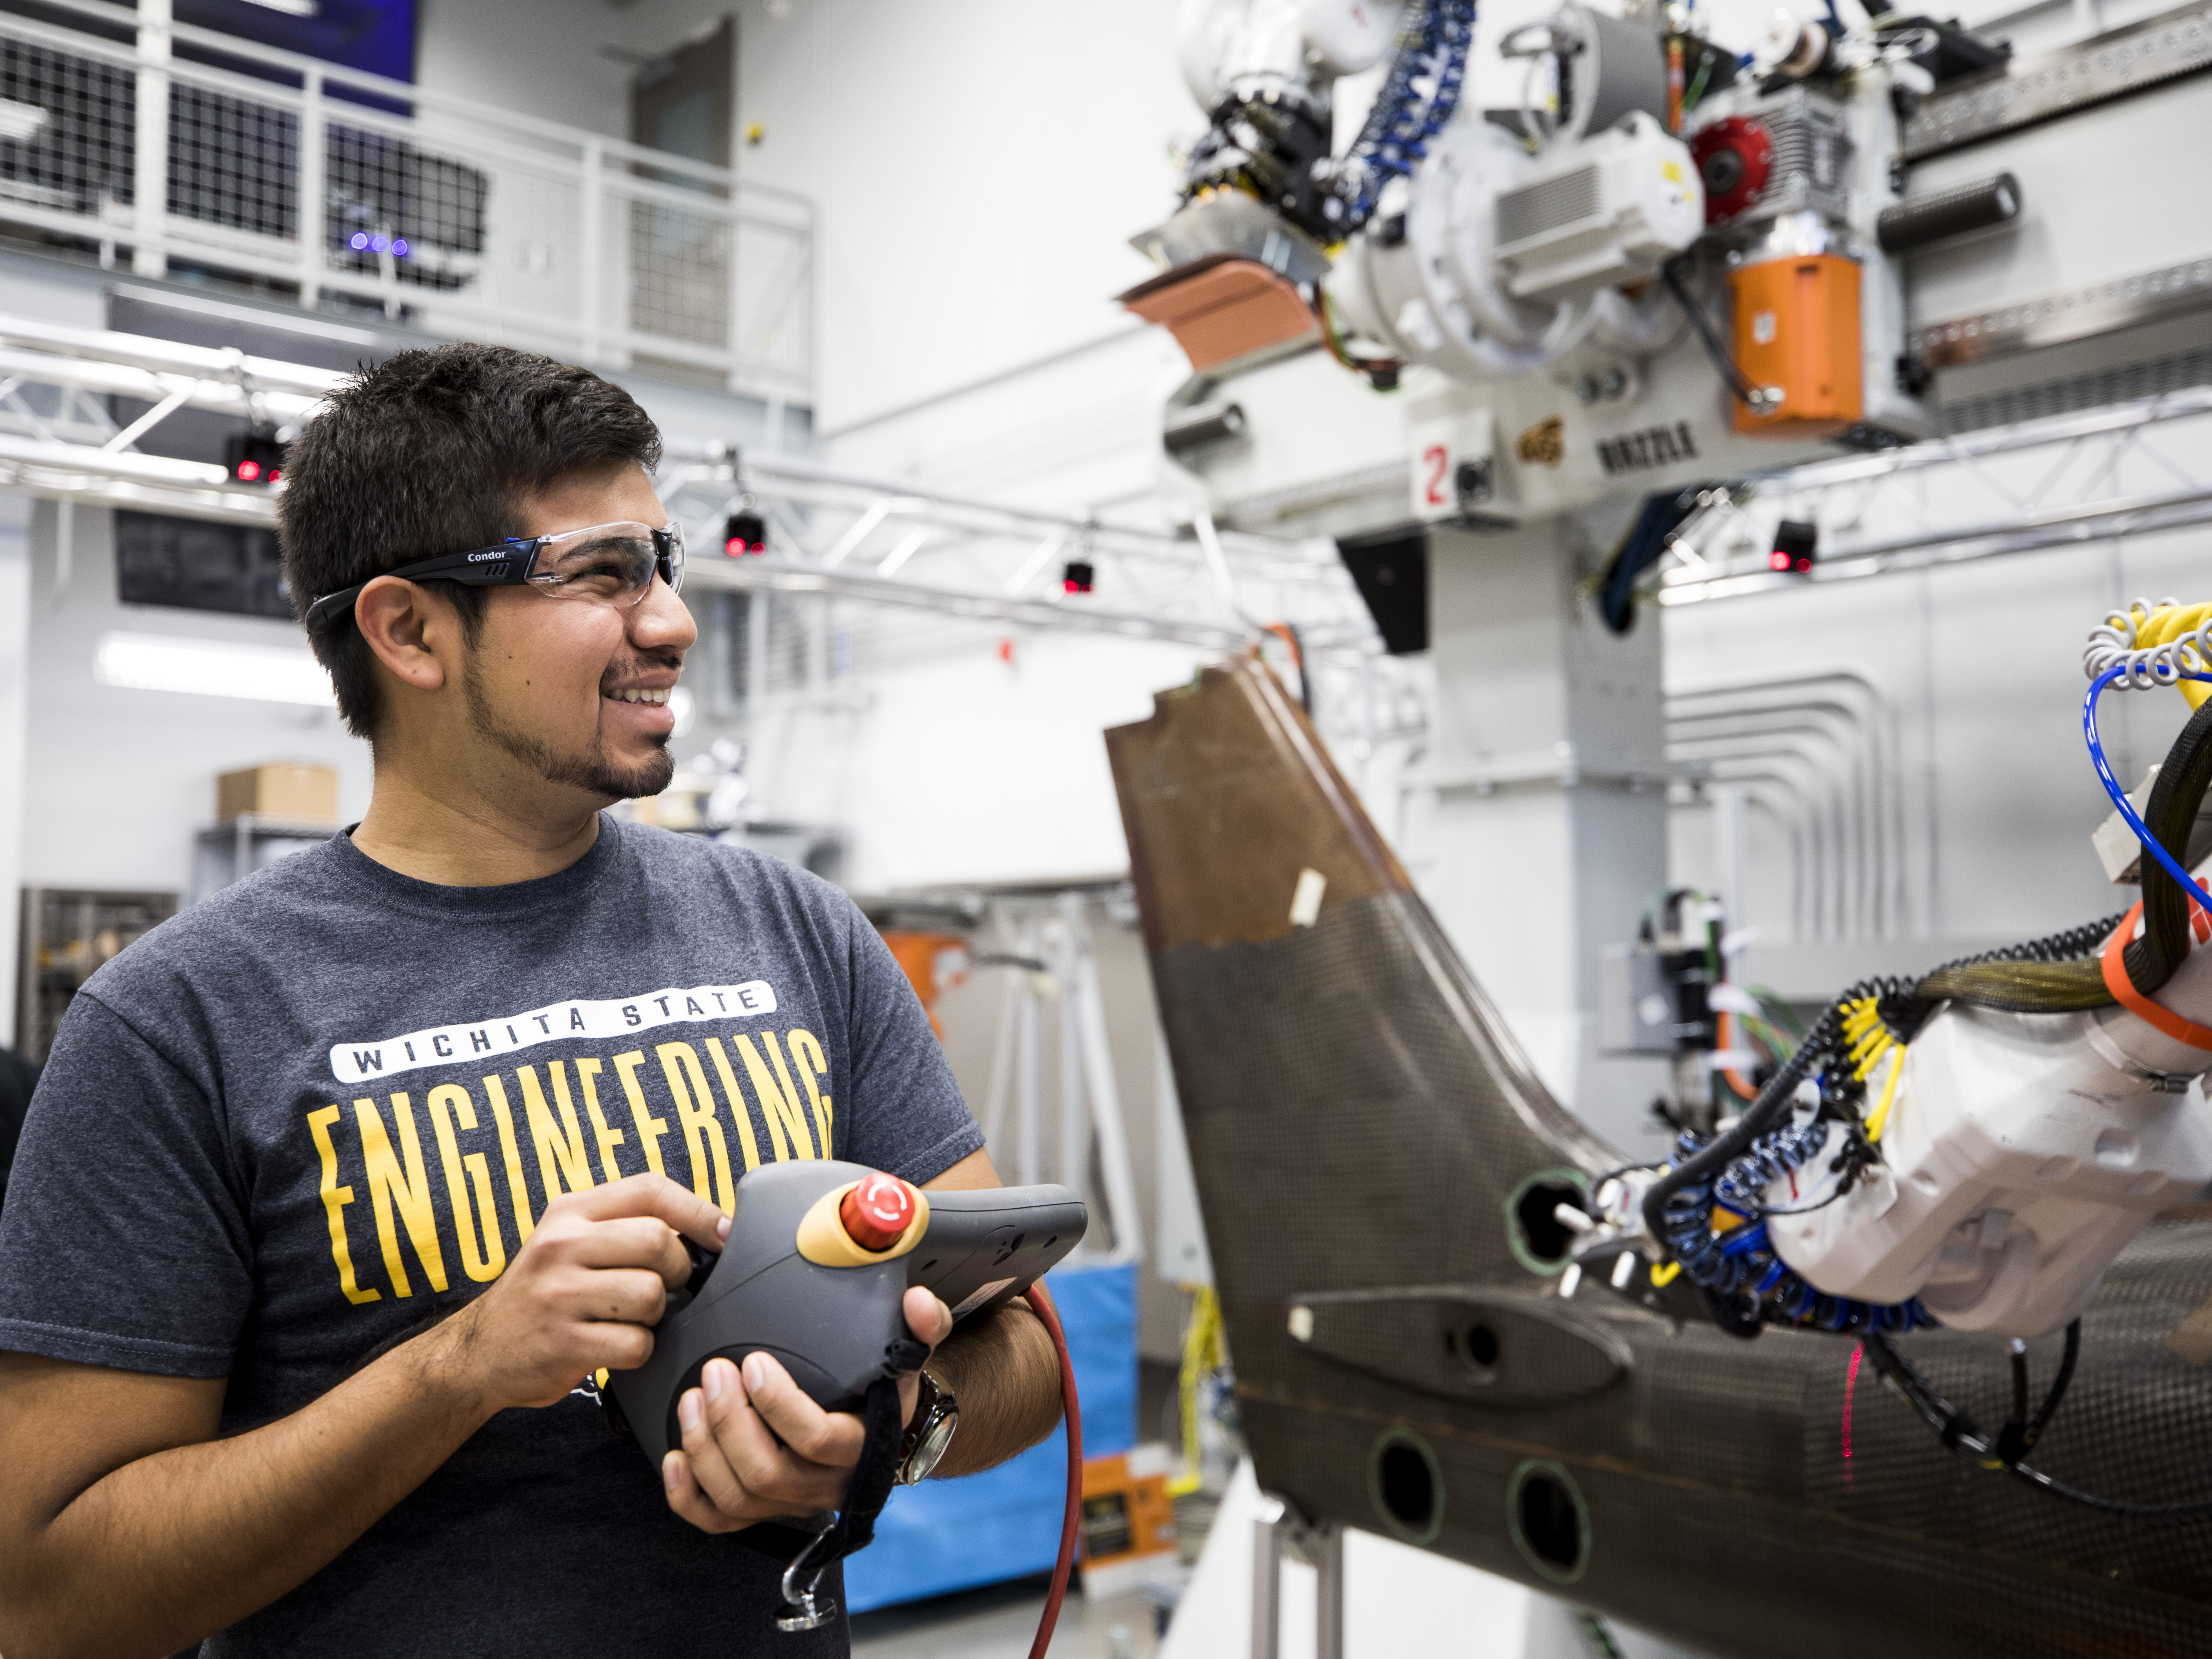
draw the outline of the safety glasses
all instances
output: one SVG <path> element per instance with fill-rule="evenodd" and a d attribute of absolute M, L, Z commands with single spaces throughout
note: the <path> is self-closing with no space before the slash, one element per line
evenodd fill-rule
<path fill-rule="evenodd" d="M 641 602 L 659 574 L 672 591 L 681 592 L 686 552 L 681 526 L 674 520 L 657 530 L 638 522 L 615 522 L 534 538 L 520 538 L 409 563 L 381 574 L 408 580 L 440 579 L 478 586 L 526 585 L 546 597 L 586 600 L 623 609 Z M 329 631 L 351 617 L 356 600 L 368 581 L 313 599 L 304 623 L 311 635 Z"/>

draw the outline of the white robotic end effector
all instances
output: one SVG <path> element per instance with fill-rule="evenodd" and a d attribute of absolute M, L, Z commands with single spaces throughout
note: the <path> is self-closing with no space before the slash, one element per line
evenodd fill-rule
<path fill-rule="evenodd" d="M 1851 1172 L 1843 1158 L 1844 1127 L 1833 1125 L 1823 1152 L 1768 1188 L 1766 1223 L 1776 1255 L 1815 1288 L 1832 1295 L 1889 1305 L 1915 1298 L 1949 1327 L 2023 1339 L 2063 1327 L 2087 1306 L 2110 1261 L 2160 1210 L 2187 1200 L 2212 1180 L 2212 1115 L 2201 1086 L 2212 1052 L 2187 1045 L 2121 1006 L 2065 1016 L 2010 1013 L 1948 1002 L 1869 1077 L 1869 1091 L 1889 1094 L 1888 1109 L 1872 1117 L 1882 1162 Z M 2212 1025 L 2212 954 L 2192 933 L 2192 951 L 2154 1000 L 2186 1021 Z"/>

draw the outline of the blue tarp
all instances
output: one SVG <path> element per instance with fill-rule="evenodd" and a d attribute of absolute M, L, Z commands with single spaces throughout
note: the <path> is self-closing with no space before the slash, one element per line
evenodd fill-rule
<path fill-rule="evenodd" d="M 896 1491 L 878 1523 L 874 1543 L 844 1564 L 848 1606 L 854 1613 L 1048 1571 L 1055 1563 L 1064 1510 L 1066 1451 L 1063 1427 L 1046 1442 L 995 1469 L 957 1480 L 934 1480 Z M 1076 1372 L 1086 1458 L 1126 1451 L 1134 1443 L 1138 1386 L 1136 1339 L 1136 1266 L 1055 1270 L 1046 1281 L 1063 1322 Z"/>

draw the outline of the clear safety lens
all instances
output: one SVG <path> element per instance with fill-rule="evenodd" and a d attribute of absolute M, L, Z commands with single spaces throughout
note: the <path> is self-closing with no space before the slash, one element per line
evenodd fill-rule
<path fill-rule="evenodd" d="M 672 590 L 680 590 L 684 571 L 684 548 L 681 526 L 672 523 L 658 532 L 641 523 L 621 522 L 585 528 L 544 538 L 530 570 L 529 581 L 550 597 L 581 599 L 622 606 L 636 605 L 650 589 L 656 573 L 662 575 Z"/>

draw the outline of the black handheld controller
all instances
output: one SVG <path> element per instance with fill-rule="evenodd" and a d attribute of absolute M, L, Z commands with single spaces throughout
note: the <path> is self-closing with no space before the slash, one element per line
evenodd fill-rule
<path fill-rule="evenodd" d="M 766 1352 L 781 1361 L 799 1386 L 827 1410 L 853 1411 L 910 1340 L 900 1304 L 908 1286 L 927 1286 L 947 1303 L 958 1323 L 1017 1297 L 1076 1246 L 1088 1224 L 1085 1205 L 1060 1185 L 926 1193 L 849 1162 L 805 1160 L 767 1164 L 748 1172 L 736 1186 L 731 1230 L 720 1257 L 708 1257 L 689 1286 L 672 1293 L 655 1333 L 654 1353 L 642 1368 L 612 1374 L 609 1392 L 655 1469 L 680 1439 L 676 1406 L 709 1359 Z"/>

